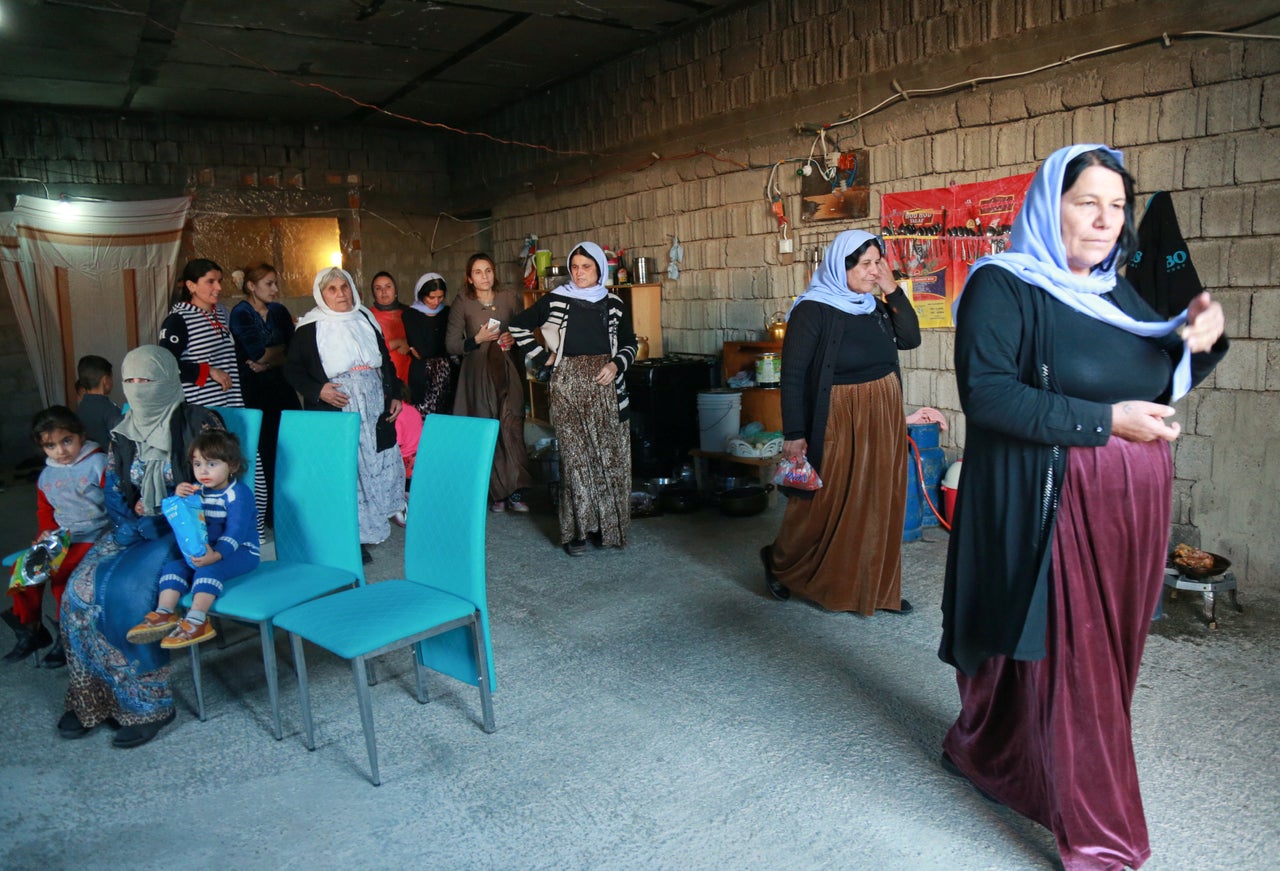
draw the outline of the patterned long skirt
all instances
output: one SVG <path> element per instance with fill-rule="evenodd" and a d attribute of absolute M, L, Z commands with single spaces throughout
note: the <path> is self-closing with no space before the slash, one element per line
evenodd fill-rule
<path fill-rule="evenodd" d="M 558 509 L 561 543 L 585 539 L 588 533 L 599 532 L 604 546 L 625 547 L 630 517 L 630 429 L 619 417 L 616 392 L 613 384 L 599 385 L 593 380 L 610 359 L 607 355 L 566 357 L 557 362 L 550 385 L 550 419 L 555 430 L 559 448 L 561 487 Z"/>
<path fill-rule="evenodd" d="M 377 422 L 384 411 L 385 402 L 380 372 L 372 369 L 356 369 L 341 373 L 333 379 L 351 399 L 342 411 L 359 414 L 361 420 L 358 461 L 358 513 L 361 543 L 376 544 L 386 540 L 390 535 L 390 517 L 405 507 L 405 466 L 400 450 L 394 445 L 383 451 L 377 451 Z"/>
<path fill-rule="evenodd" d="M 414 405 L 424 417 L 434 413 L 451 413 L 454 400 L 455 371 L 456 367 L 449 357 L 437 357 L 414 362 L 410 373 L 411 383 L 421 391 L 421 397 Z"/>
<path fill-rule="evenodd" d="M 956 673 L 963 710 L 944 740 L 944 750 L 977 787 L 1053 832 L 1066 870 L 1137 868 L 1151 855 L 1131 739 L 1131 704 L 1151 619 L 1161 591 L 1171 506 L 1172 466 L 1169 445 L 1159 441 L 1137 444 L 1112 437 L 1102 448 L 1070 447 L 1052 544 L 1046 659 L 1022 662 L 1003 656 L 989 658 L 972 678 Z"/>
<path fill-rule="evenodd" d="M 158 644 L 134 645 L 125 639 L 128 629 L 155 607 L 161 565 L 180 555 L 172 536 L 121 547 L 109 534 L 100 539 L 73 573 L 63 596 L 60 627 L 66 641 L 70 682 L 66 696 L 66 710 L 75 711 L 81 722 L 90 728 L 110 718 L 122 726 L 162 721 L 173 708 L 167 653 Z"/>
<path fill-rule="evenodd" d="M 834 386 L 831 391 L 820 472 L 823 485 L 811 498 L 789 497 L 780 531 L 772 548 L 772 568 L 785 587 L 831 610 L 856 612 L 869 616 L 876 610 L 899 610 L 901 599 L 901 545 L 906 499 L 907 436 L 900 381 L 894 373 L 871 383 Z"/>

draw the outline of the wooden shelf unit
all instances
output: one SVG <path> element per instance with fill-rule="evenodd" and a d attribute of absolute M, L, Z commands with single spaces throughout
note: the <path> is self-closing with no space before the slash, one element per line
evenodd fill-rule
<path fill-rule="evenodd" d="M 759 421 L 767 431 L 782 431 L 781 396 L 780 388 L 749 387 L 741 390 L 741 407 L 740 422 L 744 425 L 752 421 Z M 755 370 L 755 365 L 762 353 L 782 353 L 782 342 L 760 341 L 738 342 L 732 341 L 723 343 L 722 360 L 723 376 L 726 384 L 730 377 L 745 369 Z"/>

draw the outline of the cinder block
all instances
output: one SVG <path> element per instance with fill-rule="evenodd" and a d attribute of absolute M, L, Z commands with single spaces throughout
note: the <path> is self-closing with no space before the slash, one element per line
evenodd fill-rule
<path fill-rule="evenodd" d="M 1174 443 L 1174 465 L 1176 477 L 1195 480 L 1206 479 L 1212 477 L 1213 459 L 1213 440 L 1204 436 L 1189 435 L 1184 433 Z"/>
<path fill-rule="evenodd" d="M 1023 96 L 1028 115 L 1034 116 L 1063 111 L 1062 84 L 1055 80 L 1038 82 L 1028 85 L 1023 91 Z"/>
<path fill-rule="evenodd" d="M 992 97 L 990 113 L 992 123 L 996 123 L 1022 119 L 1028 116 L 1024 98 L 1021 89 L 1014 89 L 995 93 Z"/>
<path fill-rule="evenodd" d="M 1270 392 L 1280 392 L 1280 341 L 1271 341 L 1266 343 L 1267 347 L 1267 370 L 1265 382 L 1265 389 Z"/>
<path fill-rule="evenodd" d="M 1203 105 L 1196 91 L 1188 89 L 1160 96 L 1158 104 L 1157 138 L 1162 141 L 1189 139 L 1204 135 Z"/>
<path fill-rule="evenodd" d="M 1079 142 L 1108 143 L 1112 141 L 1110 124 L 1112 116 L 1108 108 L 1103 106 L 1091 106 L 1078 109 L 1071 113 L 1071 130 L 1073 142 Z"/>
<path fill-rule="evenodd" d="M 1103 76 L 1102 98 L 1107 101 L 1116 101 L 1125 100 L 1143 95 L 1145 91 L 1144 81 L 1145 71 L 1145 63 L 1117 63 L 1107 65 Z"/>
<path fill-rule="evenodd" d="M 1280 43 L 1273 41 L 1251 40 L 1242 46 L 1244 52 L 1242 66 L 1243 74 L 1249 76 L 1263 76 L 1280 72 Z"/>
<path fill-rule="evenodd" d="M 740 237 L 727 239 L 724 244 L 726 264 L 730 266 L 750 267 L 754 268 L 759 266 L 764 260 L 764 246 L 761 237 Z"/>
<path fill-rule="evenodd" d="M 1280 339 L 1280 288 L 1267 288 L 1252 293 L 1249 311 L 1249 322 L 1248 337 L 1256 339 Z"/>
<path fill-rule="evenodd" d="M 1131 145 L 1151 143 L 1157 140 L 1157 127 L 1159 104 L 1157 99 L 1146 98 L 1122 101 L 1114 107 L 1113 145 L 1120 147 Z"/>
<path fill-rule="evenodd" d="M 1233 339 L 1230 352 L 1217 366 L 1213 372 L 1218 389 L 1256 391 L 1264 389 L 1266 373 L 1266 356 L 1268 343 L 1244 339 Z"/>
<path fill-rule="evenodd" d="M 1246 188 L 1229 188 L 1206 191 L 1202 196 L 1201 225 L 1203 235 L 1213 237 L 1249 235 L 1252 229 L 1253 192 Z"/>
<path fill-rule="evenodd" d="M 1192 75 L 1190 59 L 1182 52 L 1170 53 L 1165 50 L 1151 49 L 1160 52 L 1153 57 L 1148 57 L 1142 64 L 1144 90 L 1149 94 L 1156 94 L 1185 89 L 1192 87 Z"/>
<path fill-rule="evenodd" d="M 960 95 L 956 100 L 956 111 L 961 125 L 966 126 L 988 125 L 991 121 L 991 98 L 989 92 L 983 91 L 976 91 Z"/>
<path fill-rule="evenodd" d="M 1280 235 L 1280 184 L 1269 184 L 1255 187 L 1252 232 L 1258 235 Z"/>
<path fill-rule="evenodd" d="M 1209 135 L 1228 133 L 1255 128 L 1260 124 L 1261 83 L 1256 80 L 1243 80 L 1204 88 L 1201 95 L 1205 111 L 1205 132 Z"/>
<path fill-rule="evenodd" d="M 934 133 L 953 130 L 960 125 L 955 102 L 949 98 L 944 97 L 931 102 L 925 112 L 925 128 L 928 133 Z"/>
<path fill-rule="evenodd" d="M 991 128 L 985 126 L 964 131 L 962 136 L 963 168 L 967 170 L 983 170 L 988 169 L 997 163 L 993 151 L 993 138 Z"/>
<path fill-rule="evenodd" d="M 1193 83 L 1198 86 L 1239 79 L 1243 73 L 1244 47 L 1242 43 L 1228 40 L 1210 42 L 1201 50 L 1194 53 L 1191 62 Z"/>
<path fill-rule="evenodd" d="M 958 135 L 954 130 L 946 133 L 942 133 L 932 137 L 932 167 L 935 172 L 952 172 L 964 168 L 960 153 L 960 144 Z"/>
<path fill-rule="evenodd" d="M 1097 68 L 1091 68 L 1072 74 L 1063 75 L 1061 79 L 1062 84 L 1061 97 L 1065 109 L 1072 109 L 1089 105 L 1103 104 L 1103 76 Z"/>
<path fill-rule="evenodd" d="M 1268 130 L 1254 133 L 1241 134 L 1235 138 L 1235 166 L 1234 181 L 1241 182 L 1273 181 L 1280 178 L 1280 131 Z"/>
<path fill-rule="evenodd" d="M 996 139 L 997 164 L 1001 167 L 1005 167 L 1026 162 L 1030 159 L 1031 150 L 1030 145 L 1030 129 L 1026 124 L 1007 124 L 996 128 Z"/>
<path fill-rule="evenodd" d="M 900 143 L 897 152 L 899 172 L 898 177 L 904 179 L 911 179 L 929 172 L 930 168 L 925 147 L 927 140 L 922 137 Z"/>
<path fill-rule="evenodd" d="M 1069 143 L 1070 135 L 1069 117 L 1062 115 L 1052 115 L 1036 119 L 1034 123 L 1034 151 L 1036 160 L 1042 160 L 1054 151 Z"/>
<path fill-rule="evenodd" d="M 1272 272 L 1276 248 L 1275 238 L 1242 238 L 1232 240 L 1227 259 L 1229 286 L 1234 287 L 1254 287 L 1277 284 Z M 1237 352 L 1233 344 L 1232 355 Z"/>
<path fill-rule="evenodd" d="M 1222 186 L 1233 183 L 1233 167 L 1235 163 L 1235 147 L 1231 137 L 1220 137 L 1213 139 L 1196 140 L 1188 144 L 1185 151 L 1183 163 L 1183 183 L 1186 188 L 1197 188 Z"/>

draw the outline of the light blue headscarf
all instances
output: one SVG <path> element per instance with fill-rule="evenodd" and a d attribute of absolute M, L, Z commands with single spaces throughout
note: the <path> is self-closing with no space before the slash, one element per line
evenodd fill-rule
<path fill-rule="evenodd" d="M 804 293 L 797 297 L 787 315 L 788 321 L 797 304 L 806 300 L 826 304 L 851 315 L 866 315 L 874 311 L 876 299 L 873 293 L 856 293 L 850 290 L 845 262 L 847 257 L 868 241 L 875 241 L 883 254 L 883 246 L 875 236 L 862 230 L 849 230 L 839 234 L 827 248 L 822 262 Z"/>
<path fill-rule="evenodd" d="M 1096 150 L 1106 151 L 1123 166 L 1122 152 L 1097 144 L 1078 144 L 1060 149 L 1051 154 L 1037 172 L 1029 188 L 1025 202 L 1014 223 L 1008 252 L 981 257 L 970 268 L 965 284 L 984 265 L 997 266 L 1012 273 L 1024 281 L 1043 290 L 1074 310 L 1138 336 L 1153 337 L 1166 335 L 1184 324 L 1187 319 L 1186 311 L 1171 320 L 1151 322 L 1135 320 L 1101 295 L 1114 290 L 1119 257 L 1118 246 L 1087 276 L 1075 275 L 1068 267 L 1061 231 L 1062 184 L 1067 165 L 1080 154 Z M 1190 390 L 1190 352 L 1185 349 L 1173 376 L 1172 400 L 1177 401 Z M 953 306 L 953 320 L 959 305 L 958 297 Z"/>
<path fill-rule="evenodd" d="M 608 273 L 607 259 L 602 248 L 593 242 L 583 241 L 578 243 L 571 248 L 570 260 L 579 247 L 584 250 L 595 262 L 598 268 L 598 277 L 596 285 L 586 288 L 580 288 L 575 285 L 571 276 L 570 281 L 552 290 L 551 293 L 589 302 L 597 302 L 602 299 L 608 294 L 608 288 L 603 284 Z"/>

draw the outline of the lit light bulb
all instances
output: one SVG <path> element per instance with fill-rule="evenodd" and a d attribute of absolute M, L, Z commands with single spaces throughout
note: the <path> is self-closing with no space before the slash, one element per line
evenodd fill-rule
<path fill-rule="evenodd" d="M 330 256 L 331 265 L 335 267 L 341 268 L 343 263 L 343 257 L 342 252 L 339 250 L 333 252 Z"/>

